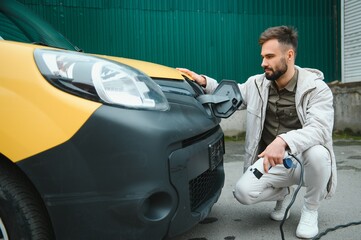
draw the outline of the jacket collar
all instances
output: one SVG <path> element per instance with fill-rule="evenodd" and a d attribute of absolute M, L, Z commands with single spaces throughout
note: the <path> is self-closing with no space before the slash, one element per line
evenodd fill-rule
<path fill-rule="evenodd" d="M 301 94 L 311 89 L 315 88 L 316 84 L 315 83 L 316 80 L 323 80 L 324 76 L 322 72 L 316 69 L 308 68 L 301 68 L 298 66 L 294 66 L 297 68 L 298 72 L 297 92 L 301 93 Z M 263 92 L 269 89 L 271 82 L 265 78 L 265 74 L 260 74 L 255 76 L 255 82 L 257 86 L 261 93 L 265 93 Z"/>
<path fill-rule="evenodd" d="M 307 91 L 316 87 L 316 85 L 315 81 L 318 80 L 324 80 L 324 76 L 322 72 L 316 69 L 306 68 L 301 68 L 297 66 L 296 66 L 299 71 L 297 90 L 298 91 L 302 93 L 306 92 Z"/>

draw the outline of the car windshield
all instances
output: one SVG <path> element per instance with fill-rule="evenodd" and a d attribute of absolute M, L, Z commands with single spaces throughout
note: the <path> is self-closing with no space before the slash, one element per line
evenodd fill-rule
<path fill-rule="evenodd" d="M 15 1 L 9 0 L 0 0 L 0 39 L 21 42 L 38 44 L 48 46 L 70 50 L 76 51 L 80 51 L 80 49 L 69 42 L 66 38 L 47 23 L 38 17 L 23 5 Z"/>

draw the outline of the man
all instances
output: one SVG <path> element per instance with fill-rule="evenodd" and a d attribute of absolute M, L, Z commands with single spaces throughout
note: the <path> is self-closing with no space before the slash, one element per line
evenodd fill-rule
<path fill-rule="evenodd" d="M 334 117 L 332 92 L 323 80 L 323 73 L 315 69 L 301 68 L 295 65 L 298 41 L 298 34 L 294 28 L 285 26 L 270 27 L 262 33 L 258 41 L 261 46 L 262 66 L 264 73 L 250 77 L 245 83 L 239 85 L 243 100 L 241 109 L 247 109 L 247 121 L 244 168 L 244 173 L 237 183 L 234 192 L 236 199 L 243 204 L 253 204 L 264 201 L 276 201 L 276 206 L 270 215 L 271 219 L 281 221 L 292 198 L 294 190 L 291 186 L 299 183 L 301 167 L 287 169 L 283 165 L 283 159 L 286 152 L 296 155 L 301 161 L 304 167 L 304 184 L 306 191 L 300 220 L 296 232 L 298 238 L 312 238 L 318 234 L 318 209 L 322 199 L 331 197 L 335 191 L 337 179 L 335 158 L 332 143 L 332 133 Z M 205 76 L 197 74 L 187 69 L 178 68 L 180 71 L 189 75 L 208 92 L 212 92 L 218 84 L 215 80 Z M 261 178 L 257 178 L 253 172 L 256 167 L 265 173 Z"/>

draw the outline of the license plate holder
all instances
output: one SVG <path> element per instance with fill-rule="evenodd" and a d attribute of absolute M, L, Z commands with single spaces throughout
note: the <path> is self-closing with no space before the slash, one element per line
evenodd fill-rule
<path fill-rule="evenodd" d="M 210 169 L 213 170 L 214 170 L 223 159 L 223 155 L 225 154 L 224 140 L 224 136 L 223 135 L 220 137 L 215 141 L 208 146 L 209 156 L 209 161 Z"/>

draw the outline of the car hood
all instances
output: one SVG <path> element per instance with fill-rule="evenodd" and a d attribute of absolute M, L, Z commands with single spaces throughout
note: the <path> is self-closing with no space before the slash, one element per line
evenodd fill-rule
<path fill-rule="evenodd" d="M 149 76 L 153 78 L 167 79 L 178 80 L 184 80 L 184 78 L 181 74 L 177 69 L 157 64 L 144 61 L 137 60 L 125 58 L 117 57 L 102 55 L 98 55 L 98 56 L 125 64 L 135 68 L 143 72 Z"/>

